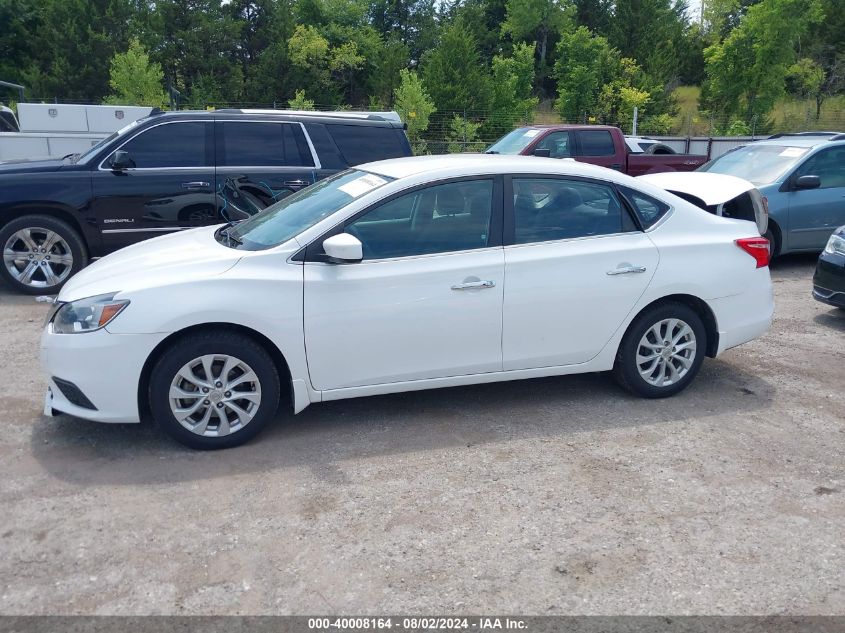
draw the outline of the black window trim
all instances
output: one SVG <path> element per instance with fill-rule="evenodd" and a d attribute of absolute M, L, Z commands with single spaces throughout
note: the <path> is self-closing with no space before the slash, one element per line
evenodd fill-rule
<path fill-rule="evenodd" d="M 196 122 L 205 124 L 205 159 L 206 165 L 196 166 L 126 168 L 120 171 L 159 171 L 163 170 L 174 171 L 184 171 L 204 169 L 215 170 L 215 138 L 215 128 L 211 119 L 179 119 L 170 121 L 161 121 L 149 126 L 143 127 L 127 138 L 118 146 L 105 150 L 105 155 L 98 164 L 97 171 L 106 172 L 114 172 L 111 167 L 104 168 L 103 166 L 115 152 L 121 149 L 128 143 L 150 130 L 165 125 Z"/>
<path fill-rule="evenodd" d="M 505 247 L 512 246 L 519 247 L 587 239 L 597 239 L 628 234 L 636 232 L 641 233 L 645 232 L 639 219 L 638 214 L 633 211 L 629 203 L 615 182 L 582 176 L 563 174 L 533 173 L 511 173 L 504 176 L 504 210 L 503 243 Z M 517 243 L 515 239 L 515 217 L 513 201 L 513 179 L 543 179 L 578 181 L 609 187 L 619 199 L 622 207 L 635 227 L 635 231 L 622 231 L 615 233 L 546 240 L 534 242 L 523 242 Z M 662 216 L 667 216 L 668 212 Z"/>
<path fill-rule="evenodd" d="M 504 188 L 502 174 L 476 174 L 469 176 L 453 177 L 430 181 L 409 187 L 394 193 L 371 204 L 327 230 L 293 255 L 289 261 L 330 265 L 355 265 L 361 262 L 339 263 L 329 262 L 322 248 L 323 242 L 330 237 L 344 232 L 346 226 L 371 211 L 398 198 L 426 188 L 457 182 L 484 180 L 492 180 L 493 186 L 490 228 L 487 246 L 475 249 L 411 255 L 367 260 L 361 260 L 368 263 L 438 256 L 483 250 L 502 247 L 504 238 L 503 225 Z"/>
<path fill-rule="evenodd" d="M 231 169 L 236 170 L 244 170 L 244 169 L 269 171 L 276 170 L 320 170 L 322 168 L 318 155 L 305 126 L 302 122 L 296 121 L 285 121 L 261 119 L 239 119 L 222 118 L 213 120 L 215 131 L 215 167 L 219 169 L 227 170 Z M 217 165 L 217 156 L 218 143 L 222 152 L 223 147 L 222 128 L 222 124 L 220 130 L 221 134 L 217 134 L 218 124 L 224 123 L 263 123 L 287 125 L 298 125 L 301 129 L 310 152 L 313 164 L 311 165 L 278 165 L 273 166 L 261 165 Z"/>

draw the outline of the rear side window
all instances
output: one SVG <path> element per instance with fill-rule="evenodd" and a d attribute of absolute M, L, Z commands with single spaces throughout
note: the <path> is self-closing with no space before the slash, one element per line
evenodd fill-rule
<path fill-rule="evenodd" d="M 145 130 L 118 149 L 128 152 L 132 168 L 207 167 L 206 136 L 206 123 L 195 121 L 193 122 L 177 122 L 158 125 Z"/>
<path fill-rule="evenodd" d="M 656 223 L 670 209 L 669 205 L 643 193 L 624 187 L 619 187 L 626 199 L 639 217 L 644 229 L 648 229 Z"/>
<path fill-rule="evenodd" d="M 298 124 L 267 122 L 247 122 L 226 121 L 218 123 L 222 139 L 222 156 L 217 159 L 220 166 L 264 166 L 269 167 L 302 166 L 312 167 L 314 163 L 302 129 Z"/>
<path fill-rule="evenodd" d="M 514 194 L 514 244 L 522 244 L 614 234 L 634 230 L 633 222 L 612 187 L 598 183 L 576 180 L 544 178 L 514 178 L 512 182 Z"/>
<path fill-rule="evenodd" d="M 606 130 L 584 130 L 576 132 L 580 143 L 581 155 L 586 156 L 611 156 L 616 154 L 612 136 L 610 132 Z"/>
<path fill-rule="evenodd" d="M 403 140 L 401 131 L 391 127 L 383 127 L 368 125 L 353 125 L 327 124 L 326 127 L 349 166 L 359 165 L 363 163 L 406 156 L 410 155 Z"/>

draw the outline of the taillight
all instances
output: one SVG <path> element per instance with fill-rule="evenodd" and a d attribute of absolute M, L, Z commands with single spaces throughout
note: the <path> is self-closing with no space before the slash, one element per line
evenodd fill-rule
<path fill-rule="evenodd" d="M 736 245 L 755 259 L 757 268 L 765 267 L 769 264 L 770 252 L 770 248 L 769 241 L 763 237 L 755 237 L 751 238 L 744 238 L 735 240 Z"/>

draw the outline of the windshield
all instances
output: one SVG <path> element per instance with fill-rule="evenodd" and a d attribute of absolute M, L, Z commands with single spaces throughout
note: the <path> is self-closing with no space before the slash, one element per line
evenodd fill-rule
<path fill-rule="evenodd" d="M 268 207 L 258 214 L 226 230 L 223 236 L 229 238 L 229 245 L 248 250 L 261 250 L 276 246 L 288 240 L 333 214 L 361 196 L 388 183 L 392 179 L 358 170 L 348 170 L 313 184 Z"/>
<path fill-rule="evenodd" d="M 144 118 L 132 122 L 98 142 L 76 158 L 74 162 L 78 164 L 84 164 L 86 163 L 105 146 L 120 136 L 122 136 L 134 128 L 142 121 L 147 120 Z"/>
<path fill-rule="evenodd" d="M 700 170 L 731 175 L 750 181 L 757 186 L 775 182 L 808 152 L 809 148 L 801 147 L 773 145 L 751 144 L 725 154 L 704 165 Z"/>
<path fill-rule="evenodd" d="M 497 141 L 486 150 L 486 153 L 492 153 L 513 155 L 517 155 L 535 139 L 541 130 L 530 128 L 517 128 Z"/>

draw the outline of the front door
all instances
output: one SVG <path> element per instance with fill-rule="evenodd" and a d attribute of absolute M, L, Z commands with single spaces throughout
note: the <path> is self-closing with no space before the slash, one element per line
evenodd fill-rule
<path fill-rule="evenodd" d="M 302 126 L 298 123 L 269 121 L 218 120 L 216 138 L 216 184 L 221 216 L 226 220 L 239 220 L 254 214 L 266 207 L 311 184 L 317 179 L 316 165 Z"/>
<path fill-rule="evenodd" d="M 501 245 L 501 192 L 499 182 L 492 178 L 454 181 L 421 188 L 378 205 L 346 223 L 342 230 L 359 238 L 363 244 L 364 258 L 360 263 L 338 264 L 307 260 L 304 266 L 304 322 L 308 365 L 313 388 L 323 390 L 501 371 L 501 317 L 504 275 L 504 261 Z"/>
<path fill-rule="evenodd" d="M 658 263 L 658 251 L 646 235 L 638 229 L 610 184 L 583 180 L 540 177 L 513 177 L 513 212 L 506 211 L 506 240 L 513 243 L 505 247 L 505 266 L 507 282 L 504 299 L 503 330 L 503 367 L 507 370 L 560 366 L 584 363 L 597 355 L 611 338 L 647 288 Z"/>
<path fill-rule="evenodd" d="M 807 249 L 822 250 L 834 230 L 845 223 L 845 147 L 840 146 L 823 150 L 810 157 L 797 170 L 789 182 L 794 182 L 799 176 L 816 175 L 821 180 L 819 189 L 793 190 L 788 193 L 789 209 L 787 248 L 801 250 Z"/>
<path fill-rule="evenodd" d="M 93 194 L 92 207 L 107 250 L 113 250 L 149 237 L 193 227 L 216 223 L 219 218 L 214 190 L 213 139 L 213 124 L 201 121 L 170 121 L 145 129 L 117 149 L 127 152 L 130 166 L 124 169 L 111 169 L 113 154 L 106 158 L 93 173 L 92 182 Z"/>

